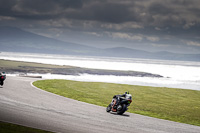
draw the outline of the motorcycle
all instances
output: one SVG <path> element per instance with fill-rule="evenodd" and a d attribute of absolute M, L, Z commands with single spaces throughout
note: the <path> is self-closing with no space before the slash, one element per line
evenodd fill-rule
<path fill-rule="evenodd" d="M 125 97 L 124 99 L 124 97 L 120 97 L 119 100 L 119 102 L 117 106 L 116 103 L 116 98 L 113 98 L 110 104 L 107 106 L 106 111 L 108 112 L 112 111 L 113 112 L 117 112 L 117 114 L 121 115 L 126 111 L 128 110 L 128 105 L 129 107 L 132 101 L 132 95 L 131 94 L 127 94 Z"/>
<path fill-rule="evenodd" d="M 4 72 L 0 75 L 0 85 L 3 86 L 4 82 L 4 81 L 6 78 L 6 76 Z"/>

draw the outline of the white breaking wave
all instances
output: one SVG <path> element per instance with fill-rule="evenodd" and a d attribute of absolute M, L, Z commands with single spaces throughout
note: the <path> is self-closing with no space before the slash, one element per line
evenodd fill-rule
<path fill-rule="evenodd" d="M 68 56 L 64 55 L 54 55 L 38 54 L 10 53 L 4 52 L 0 54 L 0 59 L 12 60 L 21 61 L 34 62 L 47 64 L 64 65 L 68 65 L 89 68 L 103 69 L 116 70 L 126 70 L 147 72 L 164 76 L 164 78 L 137 77 L 127 76 L 123 76 L 101 75 L 96 75 L 82 74 L 79 76 L 65 75 L 61 75 L 45 74 L 41 76 L 46 79 L 51 79 L 56 78 L 61 79 L 65 79 L 81 81 L 105 82 L 136 85 L 153 86 L 168 87 L 188 89 L 200 90 L 200 62 L 178 61 L 153 60 L 147 59 L 129 59 L 123 58 L 93 57 Z"/>

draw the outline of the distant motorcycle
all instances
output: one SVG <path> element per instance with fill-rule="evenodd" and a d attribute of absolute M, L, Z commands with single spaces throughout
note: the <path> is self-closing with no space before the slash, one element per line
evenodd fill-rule
<path fill-rule="evenodd" d="M 117 112 L 117 114 L 121 115 L 126 111 L 128 110 L 128 105 L 129 107 L 132 101 L 132 95 L 126 92 L 124 93 L 126 94 L 121 95 L 117 95 L 113 97 L 112 102 L 107 106 L 106 111 L 108 112 L 112 111 L 113 112 Z"/>
<path fill-rule="evenodd" d="M 0 85 L 3 86 L 4 82 L 4 81 L 6 78 L 5 72 L 1 72 L 3 73 L 0 73 Z"/>

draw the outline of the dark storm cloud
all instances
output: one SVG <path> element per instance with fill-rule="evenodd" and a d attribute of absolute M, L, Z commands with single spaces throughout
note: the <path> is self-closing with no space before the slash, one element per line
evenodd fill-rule
<path fill-rule="evenodd" d="M 83 7 L 82 6 L 82 1 L 80 0 L 0 0 L 0 15 L 3 16 L 8 16 L 17 18 L 30 19 L 42 19 L 42 20 L 46 19 L 50 19 L 59 18 L 64 16 L 64 14 L 63 10 L 67 9 L 68 8 L 74 8 L 74 9 Z"/>
<path fill-rule="evenodd" d="M 30 19 L 39 19 L 43 20 L 48 19 L 57 19 L 62 18 L 78 20 L 83 20 L 90 21 L 90 20 L 99 22 L 112 23 L 117 23 L 134 22 L 141 23 L 145 26 L 152 25 L 161 25 L 159 26 L 171 25 L 169 24 L 180 26 L 180 24 L 185 24 L 191 22 L 200 23 L 199 16 L 199 8 L 200 2 L 192 0 L 188 1 L 182 0 L 168 0 L 164 1 L 150 0 L 123 0 L 125 1 L 117 0 L 0 0 L 0 16 L 8 16 L 17 18 Z"/>
<path fill-rule="evenodd" d="M 1 1 L 1 6 L 2 12 L 1 10 L 0 15 L 6 16 L 5 15 L 14 17 L 18 18 L 29 19 L 47 19 L 66 18 L 78 20 L 90 20 L 104 22 L 118 23 L 122 22 L 131 21 L 135 21 L 136 16 L 134 12 L 129 12 L 130 5 L 117 3 L 113 2 L 108 2 L 103 0 L 99 1 L 91 0 L 92 1 L 86 0 L 83 1 L 81 0 L 30 0 L 6 1 L 5 0 Z M 2 8 L 5 6 L 7 8 Z"/>
<path fill-rule="evenodd" d="M 55 12 L 53 11 L 57 12 L 58 7 L 59 9 L 72 8 L 81 8 L 82 6 L 82 0 L 19 0 L 19 5 L 22 9 L 26 9 L 34 11 L 43 13 L 46 12 Z"/>
<path fill-rule="evenodd" d="M 183 0 L 167 0 L 162 2 L 155 1 L 157 2 L 153 1 L 147 8 L 147 10 L 152 17 L 153 19 L 153 23 L 154 25 L 163 26 L 170 26 L 181 27 L 179 26 L 185 27 L 183 26 L 194 22 L 196 23 L 200 23 L 199 14 L 198 10 L 200 9 L 199 5 L 200 3 L 200 2 L 193 0 L 189 1 Z"/>
<path fill-rule="evenodd" d="M 123 41 L 128 41 L 131 45 L 134 41 L 139 44 L 146 43 L 153 43 L 153 45 L 158 47 L 172 45 L 172 41 L 177 41 L 173 45 L 181 45 L 194 46 L 199 48 L 200 40 L 200 1 L 196 0 L 164 0 L 166 1 L 158 0 L 0 0 L 0 25 L 9 25 L 29 29 L 36 29 L 51 30 L 53 28 L 60 33 L 64 33 L 64 30 L 75 31 L 78 33 L 90 35 L 98 37 L 102 36 L 114 40 L 120 39 Z M 42 30 L 38 31 L 42 33 Z"/>
<path fill-rule="evenodd" d="M 168 6 L 165 5 L 161 3 L 154 3 L 150 5 L 147 10 L 150 14 L 155 15 L 159 14 L 160 15 L 169 15 L 173 13 L 174 13 L 172 9 Z"/>
<path fill-rule="evenodd" d="M 0 15 L 7 16 L 12 16 L 13 14 L 12 7 L 17 3 L 14 1 L 12 1 L 0 0 Z"/>
<path fill-rule="evenodd" d="M 134 21 L 135 19 L 134 12 L 132 13 L 131 14 L 129 10 L 130 6 L 129 5 L 114 3 L 109 3 L 95 2 L 90 5 L 85 7 L 76 14 L 73 14 L 69 16 L 72 18 L 87 20 L 91 20 L 103 22 L 115 23 L 119 23 L 129 21 Z"/>

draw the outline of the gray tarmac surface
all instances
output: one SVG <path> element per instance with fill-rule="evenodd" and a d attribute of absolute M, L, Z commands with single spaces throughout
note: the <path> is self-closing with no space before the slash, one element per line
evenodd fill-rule
<path fill-rule="evenodd" d="M 131 133 L 200 133 L 200 127 L 191 125 L 185 124 L 164 120 L 148 117 L 136 114 L 132 114 L 127 112 L 123 115 L 117 115 L 114 113 L 107 113 L 104 107 L 102 107 L 74 100 L 60 96 L 44 91 L 32 86 L 30 83 L 38 79 L 23 77 L 7 77 L 7 78 L 3 87 L 0 87 L 0 121 L 4 121 L 31 127 L 55 132 L 66 133 L 103 133 L 101 132 L 110 133 L 120 133 L 124 132 Z"/>

